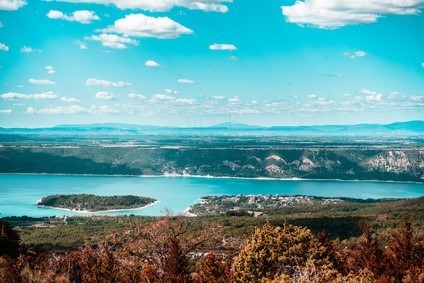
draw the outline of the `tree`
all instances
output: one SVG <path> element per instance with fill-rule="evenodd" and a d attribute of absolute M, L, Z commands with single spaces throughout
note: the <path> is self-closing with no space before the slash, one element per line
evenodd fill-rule
<path fill-rule="evenodd" d="M 208 223 L 208 225 L 198 225 L 190 218 L 180 216 L 174 217 L 170 215 L 144 226 L 140 223 L 134 223 L 129 232 L 124 240 L 122 254 L 131 262 L 138 266 L 148 282 L 179 282 L 184 283 L 190 281 L 191 272 L 189 263 L 190 253 L 198 249 L 210 249 L 209 243 L 215 245 L 218 239 L 221 239 L 221 228 L 212 223 Z"/>
<path fill-rule="evenodd" d="M 6 256 L 5 257 L 1 256 L 0 257 L 0 283 L 11 283 L 20 282 L 22 278 L 20 273 L 21 269 L 16 259 L 13 259 Z"/>
<path fill-rule="evenodd" d="M 281 274 L 292 275 L 296 272 L 297 268 L 305 266 L 307 260 L 317 254 L 315 245 L 311 231 L 307 228 L 285 224 L 283 228 L 279 227 L 273 227 L 266 223 L 262 228 L 256 228 L 252 238 L 245 244 L 237 258 L 235 259 L 234 266 L 235 277 L 237 282 L 260 282 L 267 279 L 272 280 Z"/>
<path fill-rule="evenodd" d="M 211 282 L 220 283 L 224 283 L 233 282 L 232 269 L 231 271 L 232 262 L 231 257 L 218 256 L 214 253 L 209 253 L 209 254 L 196 262 L 196 273 L 194 276 L 194 281 L 197 283 L 207 283 Z"/>
<path fill-rule="evenodd" d="M 404 280 L 407 282 L 422 282 L 424 279 L 424 246 L 423 241 L 418 241 L 414 236 L 414 231 L 412 227 L 412 223 L 410 221 L 406 221 L 403 226 L 391 233 L 391 240 L 388 244 L 387 249 L 387 256 L 389 263 L 388 273 L 398 282 Z"/>
<path fill-rule="evenodd" d="M 121 275 L 122 262 L 118 261 L 117 256 L 111 249 L 111 247 L 103 243 L 101 243 L 98 249 L 94 249 L 86 245 L 79 251 L 72 252 L 66 255 L 60 263 L 61 269 L 57 272 L 68 275 L 68 280 L 71 282 L 103 282 L 107 283 L 118 282 Z"/>
<path fill-rule="evenodd" d="M 7 256 L 15 258 L 17 258 L 19 254 L 20 238 L 16 230 L 12 229 L 10 225 L 7 221 L 0 220 L 0 256 Z"/>
<path fill-rule="evenodd" d="M 371 230 L 369 226 L 365 221 L 361 221 L 362 241 L 354 248 L 353 252 L 353 256 L 355 260 L 354 266 L 350 268 L 360 270 L 366 269 L 378 276 L 384 273 L 385 271 L 387 261 L 384 252 L 381 247 L 380 240 L 378 237 L 373 235 Z"/>

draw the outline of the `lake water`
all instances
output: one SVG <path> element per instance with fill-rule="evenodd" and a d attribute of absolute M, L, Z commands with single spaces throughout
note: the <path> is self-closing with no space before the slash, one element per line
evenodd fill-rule
<path fill-rule="evenodd" d="M 112 215 L 125 214 L 148 215 L 163 215 L 164 208 L 170 208 L 176 213 L 181 213 L 189 206 L 195 203 L 203 196 L 210 195 L 257 194 L 284 194 L 293 195 L 297 194 L 330 197 L 379 198 L 410 198 L 424 196 L 424 184 L 406 183 L 339 181 L 287 180 L 275 180 L 189 177 L 152 177 L 92 176 L 58 175 L 41 174 L 37 175 L 5 174 L 0 174 L 0 217 L 9 216 L 20 216 L 24 215 L 36 217 L 47 216 L 57 216 L 82 214 L 61 210 L 37 207 L 35 203 L 44 196 L 55 194 L 75 194 L 86 193 L 100 195 L 137 195 L 151 197 L 158 199 L 160 203 L 144 209 L 106 213 Z"/>

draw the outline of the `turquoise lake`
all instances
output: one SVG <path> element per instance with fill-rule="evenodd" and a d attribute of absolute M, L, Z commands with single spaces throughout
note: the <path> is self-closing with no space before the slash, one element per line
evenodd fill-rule
<path fill-rule="evenodd" d="M 24 215 L 36 217 L 47 216 L 80 215 L 88 215 L 85 214 L 61 210 L 37 207 L 36 202 L 44 196 L 55 194 L 73 194 L 86 193 L 100 195 L 136 195 L 152 197 L 158 199 L 159 203 L 143 209 L 105 213 L 111 215 L 127 214 L 146 215 L 163 215 L 162 211 L 166 208 L 172 209 L 176 214 L 181 213 L 189 206 L 197 202 L 202 196 L 211 195 L 258 194 L 269 194 L 306 195 L 330 197 L 377 198 L 410 198 L 424 196 L 424 185 L 413 183 L 372 182 L 352 181 L 335 181 L 295 180 L 238 179 L 230 178 L 176 177 L 85 176 L 69 175 L 29 174 L 0 174 L 0 217 L 9 216 L 20 216 Z"/>

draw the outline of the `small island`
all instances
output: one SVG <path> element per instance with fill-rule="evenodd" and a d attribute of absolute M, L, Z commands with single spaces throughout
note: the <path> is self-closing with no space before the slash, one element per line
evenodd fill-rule
<path fill-rule="evenodd" d="M 45 207 L 64 209 L 79 212 L 89 212 L 93 213 L 98 212 L 102 212 L 118 210 L 137 209 L 145 207 L 154 204 L 157 200 L 153 198 L 132 195 L 112 196 L 98 196 L 91 194 L 73 194 L 65 195 L 59 194 L 44 197 L 36 203 L 37 205 Z"/>

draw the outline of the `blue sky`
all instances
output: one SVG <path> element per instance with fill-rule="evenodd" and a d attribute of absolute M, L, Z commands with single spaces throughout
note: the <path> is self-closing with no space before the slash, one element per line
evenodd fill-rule
<path fill-rule="evenodd" d="M 227 121 L 229 116 L 233 121 L 261 125 L 288 125 L 386 123 L 424 118 L 424 31 L 423 0 L 402 1 L 398 0 L 310 0 L 306 1 L 200 0 L 76 0 L 48 1 L 0 0 L 0 127 L 38 127 L 69 123 L 114 122 L 158 125 L 191 126 L 210 125 Z"/>

